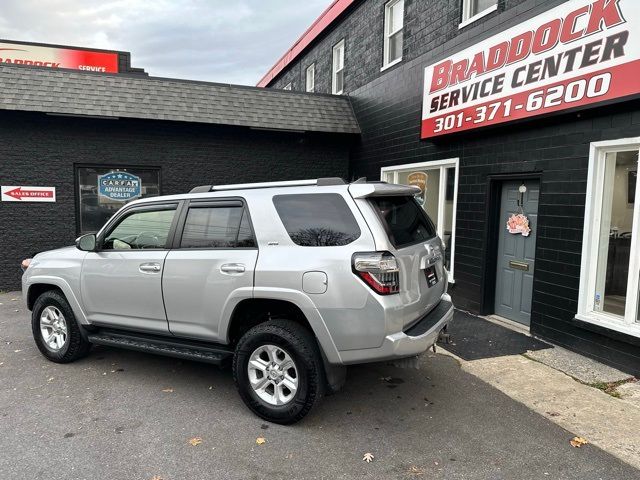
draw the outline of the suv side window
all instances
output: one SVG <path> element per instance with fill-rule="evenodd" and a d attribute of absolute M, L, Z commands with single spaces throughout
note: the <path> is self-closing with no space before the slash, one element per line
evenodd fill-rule
<path fill-rule="evenodd" d="M 256 247 L 246 211 L 242 206 L 191 206 L 188 211 L 180 244 L 180 248 L 219 248 Z"/>
<path fill-rule="evenodd" d="M 292 241 L 301 246 L 342 246 L 353 242 L 360 236 L 361 232 L 354 216 L 342 196 L 334 193 L 325 194 L 302 194 L 278 195 L 273 197 L 273 202 L 279 216 Z"/>
<path fill-rule="evenodd" d="M 102 250 L 124 250 L 157 248 L 165 248 L 176 208 L 175 206 L 158 210 L 146 210 L 134 211 L 120 220 L 103 241 Z"/>

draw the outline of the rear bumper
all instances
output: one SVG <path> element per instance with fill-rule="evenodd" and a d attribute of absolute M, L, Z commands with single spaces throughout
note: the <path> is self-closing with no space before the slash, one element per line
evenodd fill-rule
<path fill-rule="evenodd" d="M 391 360 L 413 356 L 424 352 L 437 342 L 439 332 L 453 319 L 454 307 L 448 294 L 444 294 L 438 306 L 406 330 L 386 336 L 381 346 L 377 348 L 343 351 L 339 352 L 343 364 L 351 364 Z"/>

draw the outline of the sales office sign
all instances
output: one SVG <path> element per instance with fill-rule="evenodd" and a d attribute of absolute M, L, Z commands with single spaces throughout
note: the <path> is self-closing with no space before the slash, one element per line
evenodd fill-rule
<path fill-rule="evenodd" d="M 425 75 L 421 138 L 427 138 L 512 121 L 623 98 L 640 93 L 640 0 L 571 0 L 559 6 L 426 68 Z"/>
<path fill-rule="evenodd" d="M 26 186 L 0 186 L 0 199 L 4 202 L 56 202 L 56 187 Z"/>

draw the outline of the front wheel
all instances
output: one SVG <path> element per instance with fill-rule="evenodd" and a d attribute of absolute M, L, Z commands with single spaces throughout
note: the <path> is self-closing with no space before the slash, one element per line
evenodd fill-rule
<path fill-rule="evenodd" d="M 41 353 L 48 359 L 57 363 L 69 363 L 85 356 L 89 352 L 91 345 L 82 335 L 74 314 L 68 302 L 62 294 L 57 291 L 52 290 L 44 293 L 37 298 L 32 311 L 32 330 L 35 342 Z"/>
<path fill-rule="evenodd" d="M 270 320 L 249 330 L 240 340 L 235 351 L 233 363 L 233 374 L 235 383 L 241 397 L 247 406 L 260 417 L 272 422 L 282 424 L 292 424 L 302 419 L 320 399 L 324 392 L 324 374 L 322 360 L 314 337 L 309 330 L 295 322 L 288 320 Z"/>

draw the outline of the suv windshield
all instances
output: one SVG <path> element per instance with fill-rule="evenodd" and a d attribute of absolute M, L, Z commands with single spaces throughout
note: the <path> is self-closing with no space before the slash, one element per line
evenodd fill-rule
<path fill-rule="evenodd" d="M 396 248 L 398 248 L 425 241 L 434 237 L 436 233 L 433 223 L 424 211 L 418 204 L 413 197 L 407 196 L 391 196 L 387 197 L 375 197 L 371 198 L 371 203 L 377 211 L 390 240 Z"/>

